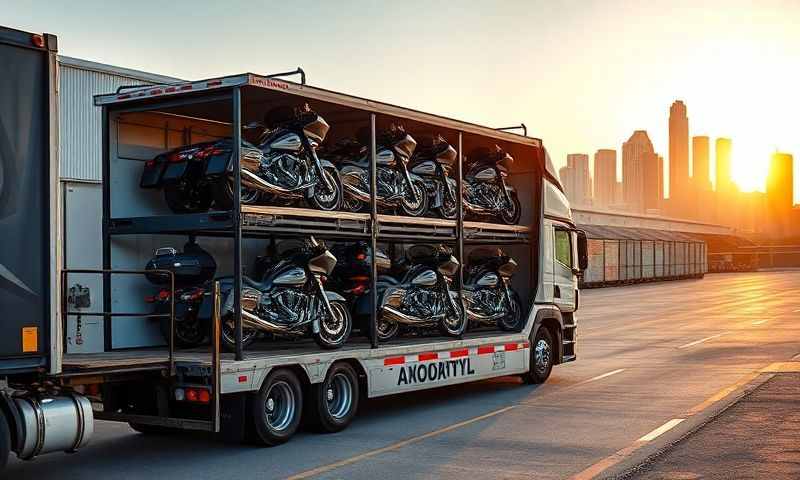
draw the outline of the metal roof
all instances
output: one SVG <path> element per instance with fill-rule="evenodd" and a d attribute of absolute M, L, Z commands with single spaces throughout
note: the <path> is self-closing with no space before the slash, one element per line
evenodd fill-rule
<path fill-rule="evenodd" d="M 703 242 L 704 240 L 687 233 L 640 228 L 621 227 L 613 226 L 585 225 L 578 225 L 578 227 L 586 232 L 588 238 L 595 239 L 618 240 L 645 240 L 668 241 L 695 242 Z"/>

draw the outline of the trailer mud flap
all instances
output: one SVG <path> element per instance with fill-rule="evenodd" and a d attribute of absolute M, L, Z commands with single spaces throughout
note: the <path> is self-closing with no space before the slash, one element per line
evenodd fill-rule
<path fill-rule="evenodd" d="M 509 374 L 522 373 L 526 368 L 530 344 L 526 341 L 473 347 L 437 352 L 426 352 L 417 354 L 387 357 L 368 361 L 370 378 L 370 396 L 378 396 L 438 386 L 462 383 Z"/>

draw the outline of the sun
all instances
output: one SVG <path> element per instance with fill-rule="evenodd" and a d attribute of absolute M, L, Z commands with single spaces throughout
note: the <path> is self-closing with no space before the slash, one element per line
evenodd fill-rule
<path fill-rule="evenodd" d="M 769 170 L 769 160 L 772 153 L 768 148 L 745 140 L 740 140 L 734 139 L 731 155 L 731 175 L 734 182 L 740 190 L 745 192 L 754 191 L 764 191 Z"/>

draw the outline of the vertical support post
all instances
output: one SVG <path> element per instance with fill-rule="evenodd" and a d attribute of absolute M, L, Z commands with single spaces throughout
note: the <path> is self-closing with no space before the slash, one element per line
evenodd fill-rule
<path fill-rule="evenodd" d="M 378 229 L 377 204 L 377 169 L 376 158 L 377 154 L 376 135 L 376 115 L 371 112 L 370 117 L 370 222 L 371 273 L 370 301 L 371 303 L 370 324 L 370 342 L 372 348 L 378 348 L 377 322 L 378 318 L 377 307 L 377 267 L 376 262 Z"/>
<path fill-rule="evenodd" d="M 212 336 L 211 340 L 212 346 L 212 381 L 213 409 L 212 413 L 213 431 L 216 433 L 220 431 L 221 372 L 220 343 L 220 334 L 221 326 L 220 311 L 221 307 L 220 290 L 220 283 L 216 280 L 213 285 L 213 291 Z"/>
<path fill-rule="evenodd" d="M 463 211 L 463 132 L 458 131 L 458 138 L 457 178 L 457 195 L 456 197 L 457 205 L 456 245 L 457 249 L 456 256 L 459 262 L 459 266 L 457 276 L 457 283 L 458 301 L 461 308 L 461 316 L 466 317 L 466 311 L 464 307 L 463 296 L 463 270 L 464 266 L 463 233 L 464 222 Z M 462 321 L 467 321 L 465 317 Z M 463 337 L 463 333 L 459 337 Z"/>
<path fill-rule="evenodd" d="M 232 123 L 233 154 L 234 211 L 232 212 L 234 233 L 234 261 L 233 267 L 234 287 L 233 291 L 234 295 L 233 303 L 235 327 L 235 359 L 239 361 L 243 360 L 241 295 L 242 285 L 241 248 L 242 229 L 241 224 L 241 170 L 240 166 L 241 152 L 241 132 L 242 128 L 241 109 L 241 89 L 237 86 L 232 93 L 232 110 L 233 116 Z"/>
<path fill-rule="evenodd" d="M 169 350 L 169 366 L 170 378 L 175 374 L 174 352 L 175 308 L 175 273 L 170 270 L 170 300 L 169 337 L 169 342 L 168 346 Z"/>
<path fill-rule="evenodd" d="M 103 203 L 102 224 L 102 268 L 105 272 L 111 269 L 110 221 L 111 215 L 110 185 L 111 181 L 110 174 L 110 157 L 109 132 L 110 128 L 108 107 L 104 106 L 102 110 L 102 180 L 102 199 Z M 111 312 L 111 290 L 109 274 L 104 272 L 102 276 L 103 290 L 102 294 L 103 302 L 103 312 Z M 111 316 L 103 315 L 104 351 L 110 351 L 112 347 L 112 339 Z"/>

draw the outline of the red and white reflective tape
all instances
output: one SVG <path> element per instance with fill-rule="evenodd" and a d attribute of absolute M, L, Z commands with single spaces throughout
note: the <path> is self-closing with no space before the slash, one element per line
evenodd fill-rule
<path fill-rule="evenodd" d="M 162 87 L 157 86 L 149 90 L 143 87 L 141 90 L 117 95 L 117 100 L 123 100 L 148 96 L 158 96 L 160 95 L 194 90 L 195 86 L 191 83 Z M 201 87 L 210 88 L 215 88 L 223 86 L 223 79 L 212 79 L 204 82 L 204 86 L 201 82 Z"/>
<path fill-rule="evenodd" d="M 391 366 L 436 360 L 452 359 L 473 356 L 492 354 L 496 352 L 507 352 L 530 348 L 530 344 L 527 340 L 522 342 L 516 342 L 459 349 L 441 352 L 425 352 L 418 354 L 388 357 L 384 359 L 384 366 Z"/>

